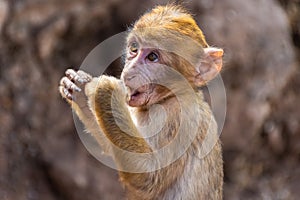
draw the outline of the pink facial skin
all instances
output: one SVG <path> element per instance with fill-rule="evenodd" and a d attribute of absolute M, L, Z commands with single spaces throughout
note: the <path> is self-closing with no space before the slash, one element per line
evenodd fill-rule
<path fill-rule="evenodd" d="M 152 77 L 155 72 L 155 63 L 159 64 L 160 59 L 159 52 L 154 49 L 150 48 L 139 48 L 137 43 L 134 43 L 134 48 L 130 47 L 129 48 L 127 55 L 126 63 L 122 73 L 121 77 L 127 89 L 127 101 L 128 105 L 134 107 L 138 107 L 146 105 L 150 102 L 154 94 L 155 85 L 151 83 Z"/>

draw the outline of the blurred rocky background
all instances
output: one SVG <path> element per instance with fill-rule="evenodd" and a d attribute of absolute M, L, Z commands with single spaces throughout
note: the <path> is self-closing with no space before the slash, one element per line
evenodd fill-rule
<path fill-rule="evenodd" d="M 58 83 L 66 68 L 73 67 L 78 68 L 87 54 L 103 40 L 124 30 L 145 11 L 158 4 L 163 4 L 170 1 L 110 0 L 0 0 L 0 200 L 79 200 L 122 199 L 124 194 L 115 171 L 103 165 L 88 153 L 76 133 L 72 115 L 69 107 L 60 97 L 57 89 Z M 222 74 L 227 94 L 227 115 L 222 135 L 225 164 L 225 182 L 224 193 L 225 199 L 299 199 L 300 193 L 300 28 L 300 0 L 195 0 L 185 1 L 184 5 L 195 14 L 197 20 L 204 32 L 210 45 L 225 48 L 225 65 Z M 117 76 L 121 68 L 116 65 L 108 72 Z"/>

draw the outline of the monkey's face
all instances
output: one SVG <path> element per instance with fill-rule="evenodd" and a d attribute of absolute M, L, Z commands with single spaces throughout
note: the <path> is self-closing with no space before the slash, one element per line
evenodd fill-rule
<path fill-rule="evenodd" d="M 129 106 L 135 107 L 139 107 L 149 105 L 156 103 L 166 96 L 170 93 L 168 89 L 158 84 L 157 84 L 162 77 L 164 73 L 161 69 L 160 65 L 164 64 L 163 60 L 163 56 L 160 50 L 154 48 L 143 46 L 137 40 L 133 40 L 128 43 L 126 61 L 121 77 L 126 87 L 127 97 L 127 102 Z"/>
<path fill-rule="evenodd" d="M 155 42 L 145 39 L 141 32 L 142 37 L 133 36 L 129 37 L 125 65 L 121 77 L 127 89 L 127 102 L 129 106 L 138 107 L 155 104 L 168 97 L 175 94 L 176 91 L 182 91 L 186 90 L 183 83 L 186 81 L 189 82 L 191 87 L 195 89 L 204 85 L 215 77 L 220 71 L 222 67 L 222 61 L 223 51 L 224 50 L 212 47 L 203 48 L 193 41 L 188 38 L 182 38 L 182 35 L 176 42 L 176 37 L 172 38 L 172 36 L 166 38 L 155 34 Z M 151 42 L 156 44 L 154 46 Z"/>

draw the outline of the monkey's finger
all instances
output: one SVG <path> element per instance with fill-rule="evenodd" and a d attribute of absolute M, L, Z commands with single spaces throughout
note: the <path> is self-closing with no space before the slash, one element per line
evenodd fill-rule
<path fill-rule="evenodd" d="M 67 69 L 65 73 L 65 74 L 69 79 L 74 81 L 78 81 L 79 78 L 80 80 L 80 77 L 75 70 L 71 69 Z"/>
<path fill-rule="evenodd" d="M 80 92 L 82 90 L 77 86 L 67 77 L 63 77 L 60 82 L 61 87 L 62 86 L 66 86 L 64 87 L 68 90 Z"/>
<path fill-rule="evenodd" d="M 92 80 L 92 76 L 89 74 L 81 70 L 80 69 L 77 73 L 80 78 L 83 82 L 84 83 L 90 82 Z"/>
<path fill-rule="evenodd" d="M 78 82 L 81 84 L 83 84 L 91 81 L 92 77 L 92 76 L 88 74 L 83 71 L 79 70 L 77 73 L 76 71 L 72 69 L 67 69 L 65 73 L 68 78 L 73 81 Z"/>
<path fill-rule="evenodd" d="M 72 98 L 73 100 L 72 95 L 69 91 L 70 90 L 67 90 L 64 86 L 60 85 L 59 87 L 59 91 L 62 97 L 67 99 L 72 100 Z"/>

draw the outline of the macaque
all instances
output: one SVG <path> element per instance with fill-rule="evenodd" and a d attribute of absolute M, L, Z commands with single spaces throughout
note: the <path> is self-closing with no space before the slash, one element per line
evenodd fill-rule
<path fill-rule="evenodd" d="M 210 107 L 204 99 L 201 89 L 220 72 L 222 65 L 223 50 L 208 45 L 202 32 L 191 15 L 183 7 L 176 5 L 167 5 L 165 6 L 158 6 L 143 15 L 128 32 L 125 63 L 120 79 L 108 76 L 93 77 L 85 72 L 68 69 L 60 82 L 59 90 L 62 97 L 66 99 L 87 129 L 96 139 L 102 147 L 114 160 L 119 170 L 120 180 L 126 191 L 127 198 L 131 200 L 146 200 L 155 199 L 174 200 L 178 199 L 191 200 L 204 199 L 202 200 L 222 199 L 223 175 L 223 164 L 221 146 L 217 131 L 217 126 Z"/>

